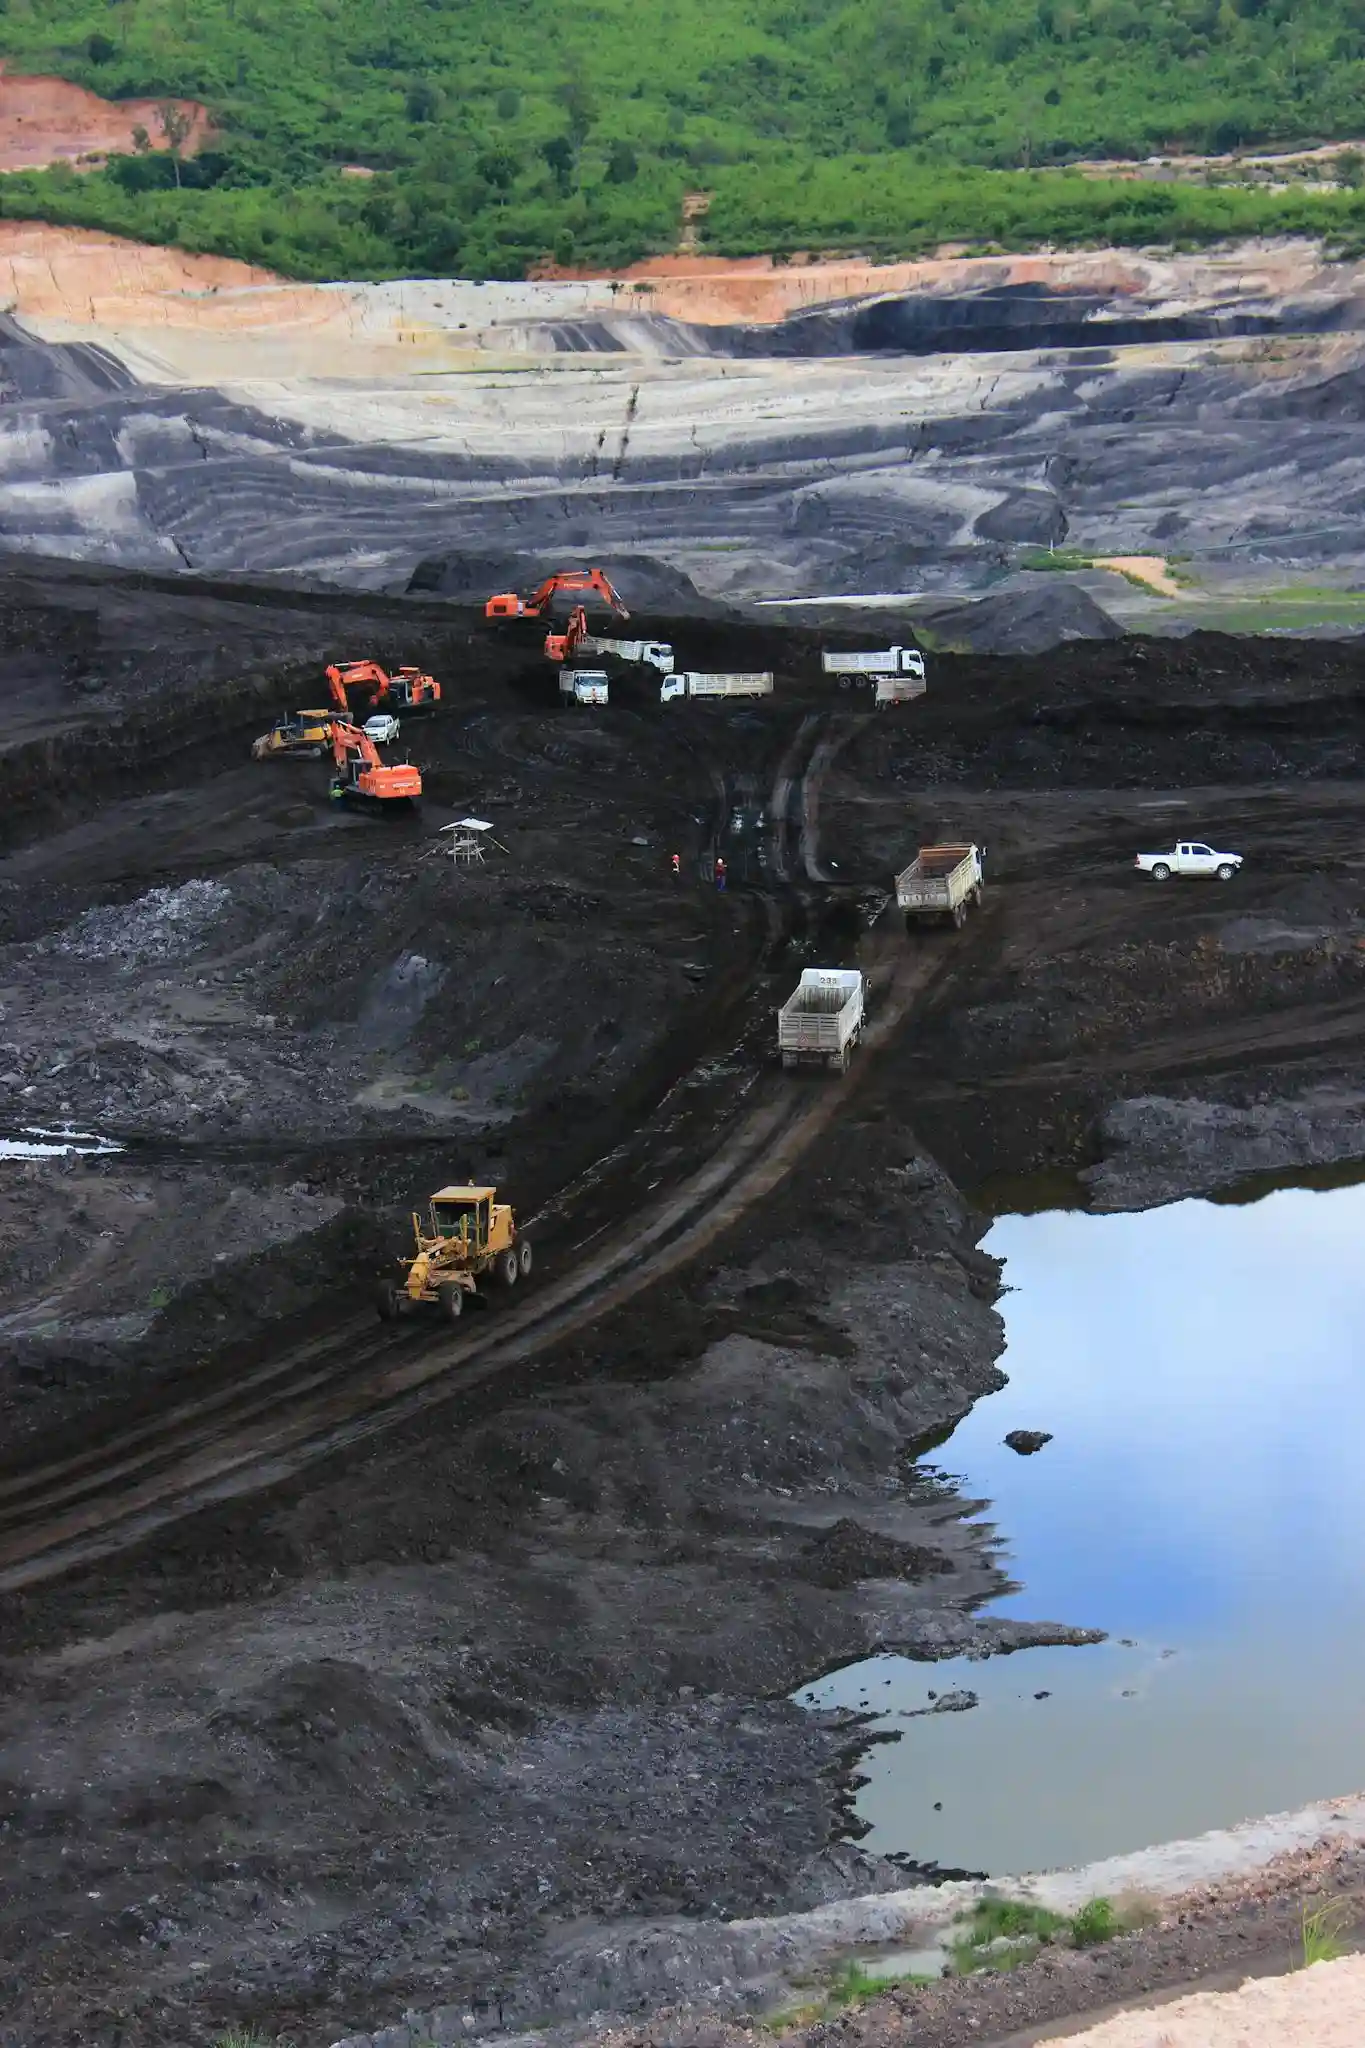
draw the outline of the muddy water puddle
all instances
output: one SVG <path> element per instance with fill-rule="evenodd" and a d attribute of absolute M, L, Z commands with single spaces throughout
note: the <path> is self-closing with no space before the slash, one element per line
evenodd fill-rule
<path fill-rule="evenodd" d="M 20 1132 L 0 1136 L 0 1159 L 34 1160 L 67 1156 L 104 1156 L 120 1152 L 124 1149 L 122 1145 L 98 1134 L 78 1131 L 66 1126 L 56 1128 L 24 1127 Z"/>
<path fill-rule="evenodd" d="M 864 1847 L 996 1874 L 1087 1861 L 1365 1786 L 1365 1185 L 1277 1190 L 1249 1203 L 1187 1201 L 1147 1213 L 1100 1215 L 1055 1210 L 999 1217 L 984 1244 L 1005 1261 L 1008 1388 L 983 1401 L 923 1465 L 955 1480 L 999 1535 L 1001 1562 L 1020 1587 L 990 1611 L 1106 1628 L 1105 1644 L 932 1664 L 887 1655 L 835 1673 L 797 1695 L 806 1703 L 870 1709 L 899 1741 L 870 1748 L 858 1810 L 872 1828 Z M 1001 1441 L 1016 1429 L 1053 1432 L 1042 1451 L 1021 1457 Z M 944 1696 L 970 1692 L 979 1702 L 967 1710 L 939 1711 Z"/>

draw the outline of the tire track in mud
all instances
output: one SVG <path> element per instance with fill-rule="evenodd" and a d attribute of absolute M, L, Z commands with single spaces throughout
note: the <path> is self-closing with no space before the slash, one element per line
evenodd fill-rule
<path fill-rule="evenodd" d="M 591 1256 L 524 1305 L 510 1309 L 486 1335 L 453 1343 L 447 1336 L 396 1346 L 391 1332 L 332 1332 L 291 1349 L 235 1384 L 179 1406 L 88 1451 L 10 1477 L 0 1507 L 0 1590 L 17 1590 L 122 1549 L 186 1514 L 255 1491 L 493 1378 L 627 1302 L 697 1255 L 773 1189 L 860 1085 L 867 1061 L 814 1085 L 757 1067 L 743 1041 L 731 1047 L 745 1113 L 708 1157 L 655 1202 L 618 1225 Z M 785 878 L 797 853 L 808 872 L 816 869 L 813 786 L 846 736 L 819 715 L 805 719 L 779 765 L 770 806 L 774 865 Z M 947 962 L 938 949 L 906 949 L 882 936 L 869 967 L 875 1008 L 865 1036 L 869 1053 L 893 1038 L 917 997 Z"/>

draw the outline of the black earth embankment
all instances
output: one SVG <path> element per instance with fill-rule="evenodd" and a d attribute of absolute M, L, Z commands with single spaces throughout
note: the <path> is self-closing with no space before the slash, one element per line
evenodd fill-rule
<path fill-rule="evenodd" d="M 831 306 L 771 323 L 696 323 L 640 313 L 546 321 L 539 328 L 560 352 L 613 354 L 646 346 L 660 354 L 758 359 L 810 359 L 867 354 L 920 356 L 1013 352 L 1033 349 L 1066 350 L 1077 372 L 1106 366 L 1126 347 L 1278 334 L 1306 335 L 1358 329 L 1362 311 L 1351 295 L 1276 302 L 1249 294 L 1242 303 L 1174 311 L 1158 302 L 1116 297 L 1085 289 L 1057 290 L 1039 281 L 954 293 L 889 294 L 867 302 Z"/>

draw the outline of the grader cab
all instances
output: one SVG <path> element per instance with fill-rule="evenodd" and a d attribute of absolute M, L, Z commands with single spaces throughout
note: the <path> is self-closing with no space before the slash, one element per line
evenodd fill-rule
<path fill-rule="evenodd" d="M 434 1305 L 451 1321 L 462 1315 L 467 1296 L 477 1294 L 480 1280 L 489 1279 L 507 1290 L 531 1273 L 532 1248 L 519 1234 L 513 1208 L 497 1201 L 494 1187 L 447 1186 L 432 1196 L 426 1215 L 413 1212 L 415 1255 L 403 1261 L 403 1279 L 381 1281 L 378 1296 L 379 1314 L 388 1321 L 427 1305 Z"/>

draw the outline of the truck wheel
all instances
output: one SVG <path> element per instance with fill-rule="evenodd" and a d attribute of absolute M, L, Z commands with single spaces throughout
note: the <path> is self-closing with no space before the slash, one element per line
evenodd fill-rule
<path fill-rule="evenodd" d="M 953 909 L 952 918 L 954 928 L 960 930 L 965 922 L 967 913 L 966 904 L 959 904 Z"/>
<path fill-rule="evenodd" d="M 376 1308 L 381 1319 L 387 1322 L 395 1321 L 400 1313 L 400 1291 L 393 1282 L 387 1281 L 380 1282 L 376 1290 Z"/>
<path fill-rule="evenodd" d="M 442 1313 L 451 1322 L 458 1320 L 462 1314 L 464 1305 L 464 1290 L 454 1283 L 446 1283 L 437 1288 L 437 1300 Z"/>
<path fill-rule="evenodd" d="M 512 1288 L 519 1278 L 520 1268 L 517 1253 L 514 1248 L 510 1248 L 498 1256 L 495 1271 L 498 1282 L 505 1288 Z"/>
<path fill-rule="evenodd" d="M 517 1247 L 517 1255 L 521 1277 L 525 1279 L 529 1277 L 532 1269 L 533 1259 L 533 1249 L 530 1243 L 522 1240 Z"/>
<path fill-rule="evenodd" d="M 1167 863 L 1156 863 L 1151 870 L 1152 879 L 1159 882 L 1164 882 L 1170 879 L 1171 869 Z"/>
<path fill-rule="evenodd" d="M 1217 878 L 1223 882 L 1228 882 L 1235 878 L 1236 870 L 1235 865 L 1228 863 L 1224 863 L 1217 868 Z"/>

